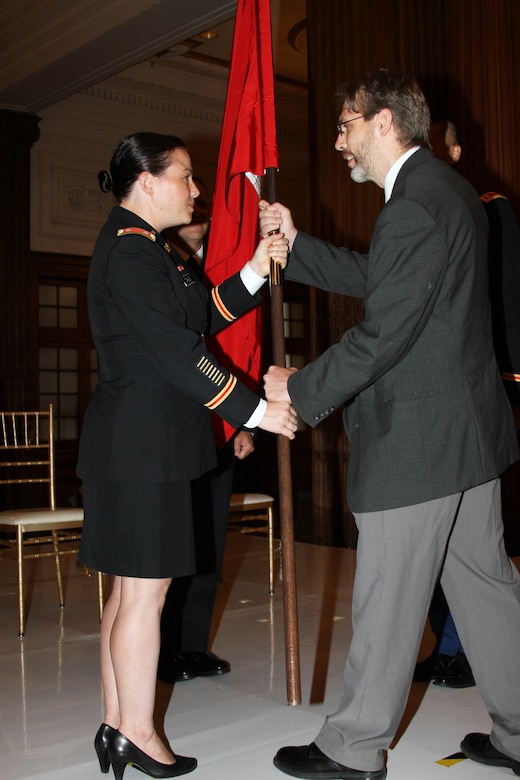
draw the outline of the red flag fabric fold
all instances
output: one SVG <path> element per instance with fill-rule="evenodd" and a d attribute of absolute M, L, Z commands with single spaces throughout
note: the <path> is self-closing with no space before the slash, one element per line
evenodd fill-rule
<path fill-rule="evenodd" d="M 251 258 L 258 242 L 258 206 L 259 194 L 258 177 L 263 175 L 266 168 L 278 168 L 278 152 L 276 134 L 270 7 L 270 0 L 238 0 L 229 77 L 212 208 L 212 220 L 205 262 L 205 274 L 210 284 L 214 286 L 241 269 L 245 262 Z M 261 366 L 261 308 L 257 307 L 211 339 L 210 348 L 217 358 L 254 391 L 258 388 Z M 217 444 L 221 446 L 232 436 L 233 428 L 214 415 L 214 426 Z"/>

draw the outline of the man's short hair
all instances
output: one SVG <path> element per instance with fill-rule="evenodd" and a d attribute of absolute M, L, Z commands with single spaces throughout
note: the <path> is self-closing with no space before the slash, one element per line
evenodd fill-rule
<path fill-rule="evenodd" d="M 361 113 L 366 119 L 370 119 L 386 107 L 391 111 L 399 143 L 406 149 L 416 145 L 429 148 L 430 112 L 422 90 L 415 78 L 387 69 L 378 69 L 361 78 L 338 86 L 337 96 L 342 106 L 346 106 L 349 110 Z"/>

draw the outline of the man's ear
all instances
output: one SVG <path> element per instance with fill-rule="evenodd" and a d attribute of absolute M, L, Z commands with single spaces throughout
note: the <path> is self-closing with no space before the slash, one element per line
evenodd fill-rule
<path fill-rule="evenodd" d="M 387 108 L 383 108 L 375 117 L 376 125 L 381 135 L 387 135 L 390 130 L 392 126 L 393 120 L 393 116 L 391 110 Z"/>
<path fill-rule="evenodd" d="M 451 160 L 453 163 L 457 163 L 460 158 L 462 149 L 461 150 L 461 146 L 457 144 L 453 144 L 453 145 L 449 147 L 449 156 Z"/>

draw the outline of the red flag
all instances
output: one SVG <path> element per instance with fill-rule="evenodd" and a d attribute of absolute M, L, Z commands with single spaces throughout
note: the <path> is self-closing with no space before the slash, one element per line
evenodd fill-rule
<path fill-rule="evenodd" d="M 258 242 L 258 211 L 259 189 L 256 185 L 257 177 L 264 174 L 266 168 L 278 168 L 278 153 L 276 133 L 270 7 L 270 0 L 238 0 L 231 61 L 212 209 L 212 220 L 205 262 L 205 275 L 214 286 L 241 269 L 245 262 L 251 258 Z M 261 365 L 261 307 L 257 307 L 211 339 L 210 349 L 218 359 L 255 392 L 258 387 Z M 214 427 L 218 447 L 223 445 L 233 433 L 233 427 L 214 415 Z"/>

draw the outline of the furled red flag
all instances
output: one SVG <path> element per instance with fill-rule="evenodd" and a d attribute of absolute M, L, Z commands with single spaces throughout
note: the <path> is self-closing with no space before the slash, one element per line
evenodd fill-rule
<path fill-rule="evenodd" d="M 241 269 L 245 262 L 251 258 L 259 240 L 258 227 L 259 177 L 269 168 L 278 168 L 278 153 L 276 133 L 270 7 L 270 0 L 238 0 L 231 61 L 212 209 L 212 221 L 204 269 L 208 279 L 214 286 Z M 258 388 L 261 366 L 261 307 L 257 307 L 211 339 L 210 349 L 218 359 L 255 392 Z M 214 426 L 217 445 L 222 446 L 231 436 L 234 429 L 214 414 Z"/>

